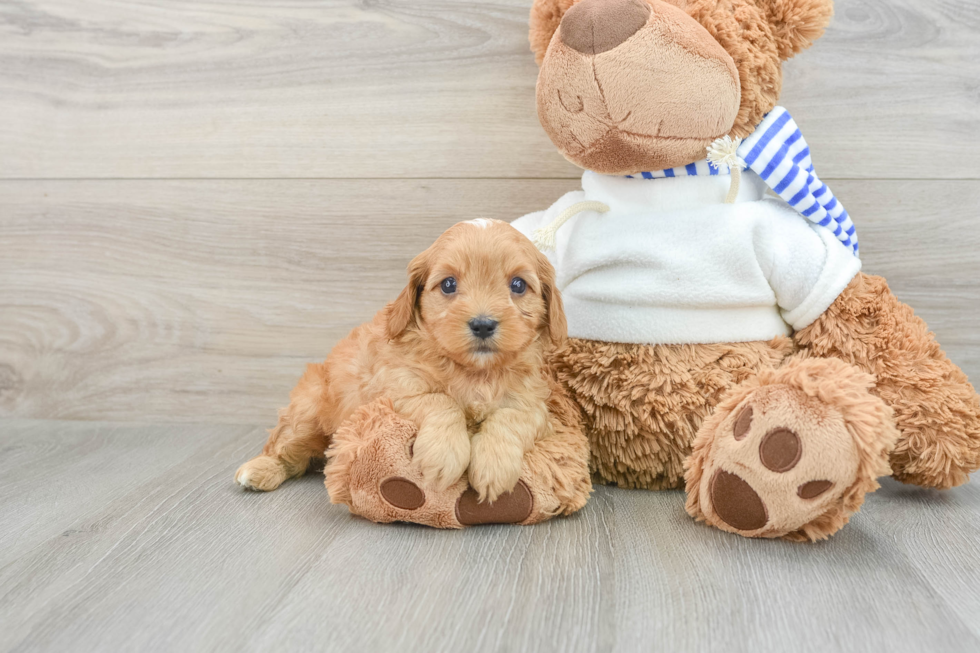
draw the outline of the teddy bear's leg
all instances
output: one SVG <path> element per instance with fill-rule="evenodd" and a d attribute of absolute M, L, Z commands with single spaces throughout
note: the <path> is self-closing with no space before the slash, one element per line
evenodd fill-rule
<path fill-rule="evenodd" d="M 623 487 L 655 490 L 684 487 L 684 462 L 690 454 L 692 442 L 703 420 L 710 416 L 727 389 L 762 370 L 778 367 L 794 350 L 790 338 L 779 337 L 765 342 L 683 345 L 645 345 L 605 342 L 572 338 L 554 354 L 553 363 L 566 390 L 581 408 L 585 431 L 590 442 L 591 466 L 598 480 Z"/>
<path fill-rule="evenodd" d="M 471 525 L 497 523 L 534 524 L 559 514 L 569 514 L 584 506 L 591 489 L 587 466 L 587 444 L 582 433 L 556 422 L 554 437 L 543 439 L 524 457 L 524 470 L 515 490 L 501 496 L 493 504 L 477 502 L 476 492 L 468 487 L 465 476 L 442 492 L 427 487 L 420 473 L 412 464 L 413 445 L 417 430 L 414 424 L 397 414 L 387 400 L 381 399 L 360 408 L 336 433 L 327 454 L 325 481 L 332 503 L 344 503 L 354 513 L 376 522 L 411 522 L 441 528 L 459 528 Z"/>
<path fill-rule="evenodd" d="M 839 358 L 875 375 L 876 383 L 873 391 L 893 408 L 900 436 L 890 460 L 893 475 L 898 480 L 927 487 L 948 488 L 965 483 L 971 473 L 980 467 L 980 399 L 964 373 L 948 359 L 923 320 L 892 294 L 883 278 L 859 273 L 829 309 L 814 323 L 793 336 L 808 355 Z"/>
<path fill-rule="evenodd" d="M 870 391 L 874 377 L 840 360 L 793 357 L 780 369 L 762 371 L 758 376 L 732 388 L 700 428 L 686 466 L 687 510 L 691 515 L 721 529 L 751 537 L 784 537 L 795 540 L 821 540 L 840 529 L 863 502 L 864 495 L 878 487 L 877 478 L 890 472 L 887 461 L 898 435 L 889 407 Z"/>

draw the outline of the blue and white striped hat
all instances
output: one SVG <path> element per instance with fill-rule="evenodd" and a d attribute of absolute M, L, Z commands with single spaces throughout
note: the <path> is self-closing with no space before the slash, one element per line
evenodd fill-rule
<path fill-rule="evenodd" d="M 680 167 L 628 176 L 632 178 L 656 179 L 684 176 L 731 174 L 731 165 L 737 169 L 732 184 L 737 189 L 738 168 L 747 167 L 755 172 L 772 190 L 808 220 L 833 231 L 836 237 L 857 256 L 859 248 L 855 228 L 847 212 L 830 190 L 816 175 L 810 156 L 810 150 L 799 129 L 785 108 L 775 107 L 750 136 L 743 141 L 726 137 L 712 144 L 707 159 Z"/>

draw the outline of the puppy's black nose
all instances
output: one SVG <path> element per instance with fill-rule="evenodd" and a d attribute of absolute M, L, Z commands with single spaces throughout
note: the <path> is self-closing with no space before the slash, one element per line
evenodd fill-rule
<path fill-rule="evenodd" d="M 482 316 L 470 320 L 468 324 L 472 332 L 477 338 L 486 339 L 493 335 L 498 325 L 498 321 Z"/>

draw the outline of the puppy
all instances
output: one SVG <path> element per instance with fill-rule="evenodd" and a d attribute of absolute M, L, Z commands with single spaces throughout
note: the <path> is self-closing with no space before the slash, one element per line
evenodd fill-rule
<path fill-rule="evenodd" d="M 412 457 L 428 485 L 443 492 L 465 473 L 482 501 L 492 501 L 513 489 L 520 477 L 523 457 L 550 428 L 546 404 L 550 394 L 545 360 L 548 353 L 566 338 L 567 327 L 553 267 L 525 236 L 505 222 L 479 219 L 454 225 L 433 244 L 409 263 L 407 287 L 368 323 L 358 327 L 334 348 L 324 363 L 308 365 L 261 454 L 245 464 L 236 473 L 236 482 L 249 489 L 274 490 L 286 479 L 304 474 L 313 459 L 323 459 L 332 434 L 358 407 L 383 396 L 391 400 L 396 410 L 419 426 Z"/>

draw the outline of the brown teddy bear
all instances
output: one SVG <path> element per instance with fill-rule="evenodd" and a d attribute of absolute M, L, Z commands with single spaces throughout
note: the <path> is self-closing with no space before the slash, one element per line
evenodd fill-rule
<path fill-rule="evenodd" d="M 781 62 L 810 46 L 830 21 L 833 0 L 534 0 L 529 40 L 540 67 L 536 96 L 541 124 L 565 158 L 585 169 L 582 190 L 567 194 L 549 209 L 516 220 L 515 226 L 537 242 L 555 266 L 568 317 L 570 341 L 554 354 L 560 380 L 581 409 L 591 447 L 591 466 L 598 480 L 628 488 L 687 488 L 687 512 L 710 525 L 745 536 L 813 540 L 825 538 L 843 526 L 884 474 L 924 487 L 947 488 L 962 484 L 980 464 L 980 401 L 963 372 L 945 356 L 924 322 L 890 292 L 884 279 L 862 273 L 856 231 L 846 211 L 816 174 L 805 140 L 786 110 L 775 106 L 781 90 Z"/>

